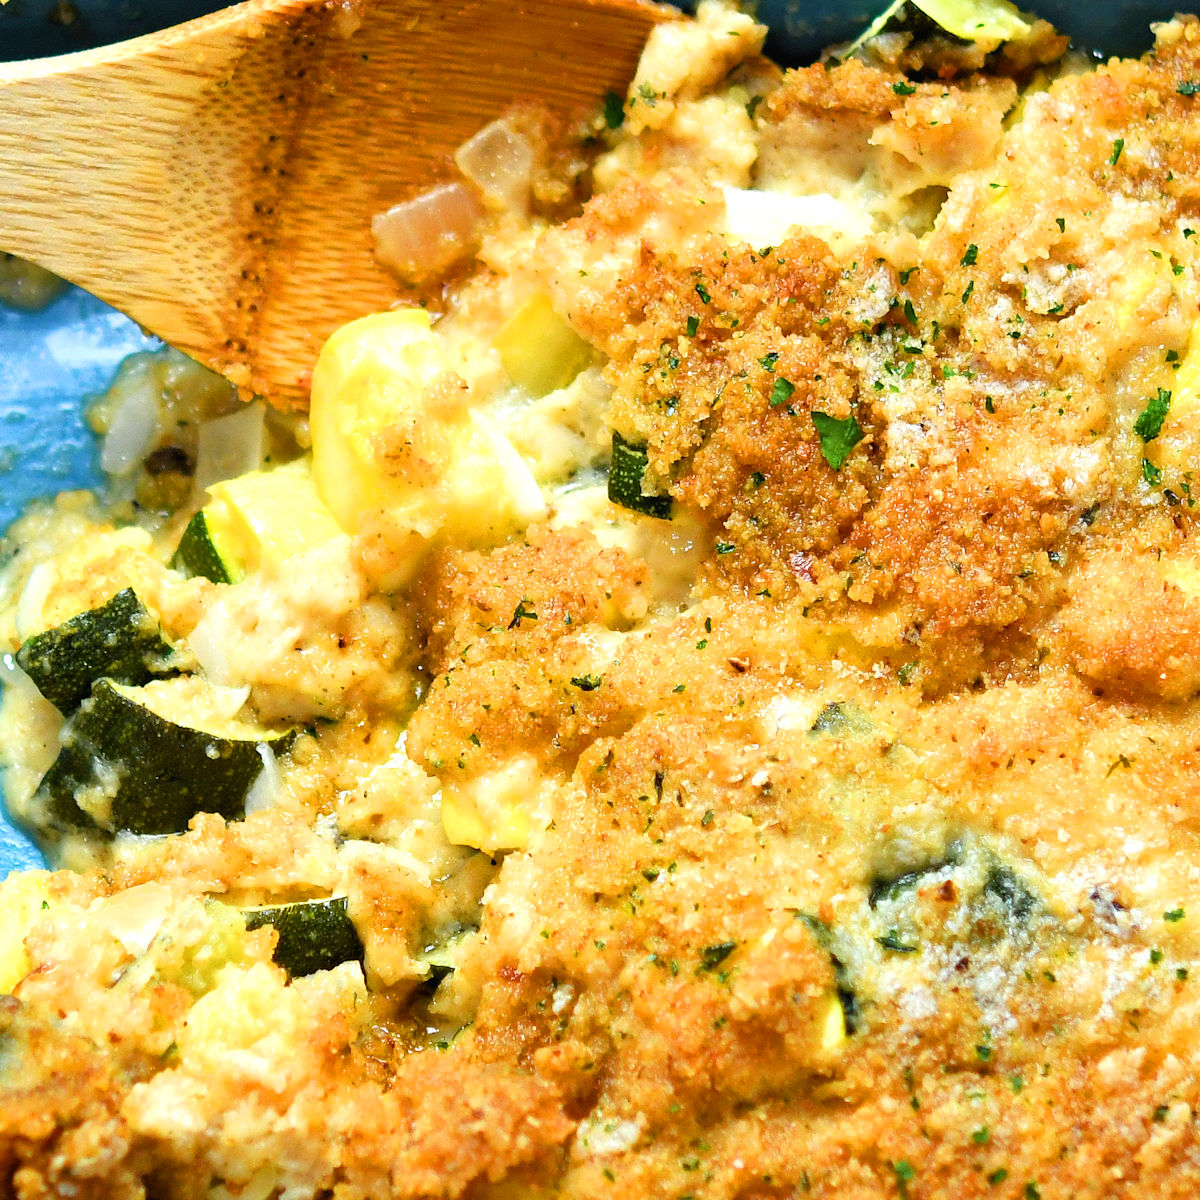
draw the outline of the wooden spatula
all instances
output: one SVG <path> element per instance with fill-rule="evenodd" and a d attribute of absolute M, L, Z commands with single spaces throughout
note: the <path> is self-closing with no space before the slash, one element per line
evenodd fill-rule
<path fill-rule="evenodd" d="M 538 101 L 560 116 L 582 115 L 599 105 L 608 88 L 625 89 L 649 29 L 677 12 L 634 0 L 252 0 L 181 26 L 99 50 L 0 66 L 0 249 L 33 260 L 102 297 L 170 343 L 281 407 L 305 403 L 304 380 L 324 339 L 339 324 L 392 303 L 398 288 L 372 258 L 371 216 L 435 183 L 451 151 L 518 100 Z"/>

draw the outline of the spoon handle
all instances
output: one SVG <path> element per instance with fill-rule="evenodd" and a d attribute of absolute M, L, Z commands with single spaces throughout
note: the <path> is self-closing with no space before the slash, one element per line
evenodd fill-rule
<path fill-rule="evenodd" d="M 304 74 L 288 70 L 318 6 L 310 0 L 252 0 L 244 5 L 126 43 L 56 58 L 0 65 L 0 159 L 5 165 L 5 184 L 0 201 L 0 248 L 36 261 L 115 305 L 180 348 L 207 357 L 224 344 L 233 359 L 252 333 L 252 300 L 264 238 L 282 183 L 286 147 L 303 105 Z"/>
<path fill-rule="evenodd" d="M 305 377 L 324 339 L 341 323 L 395 302 L 398 287 L 374 262 L 369 228 L 372 215 L 436 182 L 454 148 L 517 101 L 532 100 L 562 119 L 599 107 L 606 89 L 627 85 L 647 33 L 674 10 L 633 0 L 373 0 L 360 8 L 318 0 L 248 0 L 238 6 L 115 46 L 55 58 L 0 65 L 0 248 L 40 263 L 126 312 L 149 330 L 253 392 L 284 406 L 305 403 Z"/>

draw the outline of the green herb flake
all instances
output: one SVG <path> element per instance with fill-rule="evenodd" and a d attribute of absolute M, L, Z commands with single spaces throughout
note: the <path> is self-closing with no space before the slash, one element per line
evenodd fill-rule
<path fill-rule="evenodd" d="M 996 412 L 993 397 L 989 396 L 985 396 L 985 409 L 989 414 L 993 414 Z"/>
<path fill-rule="evenodd" d="M 1172 395 L 1171 391 L 1163 388 L 1158 388 L 1156 396 L 1150 398 L 1135 424 L 1134 431 L 1145 442 L 1154 441 L 1159 435 L 1170 407 Z"/>
<path fill-rule="evenodd" d="M 962 294 L 961 301 L 964 305 L 968 302 L 974 290 L 975 284 L 975 280 L 970 280 L 967 287 Z"/>
<path fill-rule="evenodd" d="M 702 971 L 711 971 L 725 961 L 736 948 L 737 943 L 733 941 L 726 941 L 702 948 L 700 955 Z"/>
<path fill-rule="evenodd" d="M 896 930 L 890 929 L 885 935 L 875 938 L 879 945 L 890 951 L 908 954 L 918 952 L 918 946 L 906 944 L 900 937 Z"/>
<path fill-rule="evenodd" d="M 1054 219 L 1060 231 L 1061 232 L 1065 232 L 1065 218 L 1059 217 Z"/>
<path fill-rule="evenodd" d="M 1142 476 L 1146 483 L 1152 486 L 1158 485 L 1161 481 L 1162 477 L 1162 473 L 1161 469 L 1148 459 L 1143 458 L 1141 465 Z"/>
<path fill-rule="evenodd" d="M 753 121 L 754 120 L 758 109 L 765 97 L 761 95 L 756 95 L 749 100 L 745 106 L 748 117 Z"/>
<path fill-rule="evenodd" d="M 779 375 L 775 380 L 769 399 L 770 407 L 777 407 L 787 402 L 795 392 L 795 385 L 789 380 Z"/>
<path fill-rule="evenodd" d="M 901 286 L 905 286 L 918 267 L 913 266 L 899 270 L 899 281 Z"/>
<path fill-rule="evenodd" d="M 1112 145 L 1112 151 L 1108 160 L 1109 164 L 1115 166 L 1121 157 L 1125 143 L 1123 138 L 1116 138 Z"/>
<path fill-rule="evenodd" d="M 974 1048 L 977 1056 L 981 1061 L 988 1062 L 992 1057 L 992 1048 L 985 1044 L 978 1044 Z"/>
<path fill-rule="evenodd" d="M 1200 82 L 1190 80 L 1179 83 L 1176 89 L 1178 94 L 1185 96 L 1192 96 L 1200 92 Z"/>
<path fill-rule="evenodd" d="M 711 295 L 702 282 L 698 282 L 695 286 L 694 290 L 701 300 L 705 305 L 709 304 L 711 300 Z"/>
<path fill-rule="evenodd" d="M 1185 910 L 1181 907 L 1163 912 L 1163 920 L 1170 923 L 1176 923 L 1182 921 L 1185 916 Z"/>
<path fill-rule="evenodd" d="M 972 266 L 977 264 L 979 251 L 977 244 L 971 243 L 967 247 L 960 261 L 962 266 Z"/>
<path fill-rule="evenodd" d="M 1122 752 L 1113 763 L 1111 763 L 1106 774 L 1105 778 L 1109 777 L 1119 768 L 1130 769 L 1132 765 L 1132 760 Z"/>
<path fill-rule="evenodd" d="M 908 96 L 914 94 L 917 89 L 915 84 L 910 83 L 906 81 L 898 81 L 892 84 L 892 89 L 895 94 L 903 96 Z"/>
<path fill-rule="evenodd" d="M 770 352 L 758 360 L 760 365 L 765 371 L 774 372 L 779 356 L 779 352 Z"/>
<path fill-rule="evenodd" d="M 508 625 L 508 629 L 519 628 L 522 622 L 527 620 L 536 622 L 539 618 L 537 613 L 534 609 L 527 607 L 531 602 L 526 599 L 522 599 L 517 605 L 512 618 Z"/>
<path fill-rule="evenodd" d="M 604 98 L 603 114 L 606 126 L 611 130 L 618 129 L 623 123 L 625 114 L 623 98 L 615 91 L 609 89 Z"/>
<path fill-rule="evenodd" d="M 603 677 L 599 675 L 589 674 L 572 677 L 571 680 L 572 685 L 585 692 L 597 690 L 603 684 Z"/>
<path fill-rule="evenodd" d="M 821 411 L 813 411 L 811 417 L 819 437 L 822 454 L 829 466 L 835 471 L 840 469 L 853 449 L 862 439 L 864 434 L 856 419 L 852 416 L 844 419 L 839 419 Z"/>
<path fill-rule="evenodd" d="M 718 555 L 724 555 L 732 553 L 737 549 L 735 543 L 724 541 L 717 541 L 715 545 L 715 550 Z"/>
<path fill-rule="evenodd" d="M 699 328 L 699 317 L 692 315 L 687 318 L 686 327 L 687 336 L 692 337 L 696 336 Z"/>
<path fill-rule="evenodd" d="M 974 1144 L 979 1145 L 987 1144 L 990 1138 L 990 1129 L 986 1126 L 981 1126 L 973 1131 L 971 1136 Z"/>
<path fill-rule="evenodd" d="M 1008 1177 L 1008 1171 L 1003 1167 L 995 1169 L 986 1176 L 988 1184 L 993 1187 L 997 1186 L 1004 1182 Z"/>
<path fill-rule="evenodd" d="M 1025 1184 L 1024 1193 L 1025 1200 L 1041 1200 L 1041 1194 L 1036 1182 L 1030 1181 Z"/>
<path fill-rule="evenodd" d="M 897 1184 L 899 1192 L 902 1197 L 908 1197 L 907 1185 L 916 1177 L 916 1169 L 906 1160 L 902 1159 L 893 1163 L 892 1167 L 897 1179 Z"/>
<path fill-rule="evenodd" d="M 1152 964 L 1157 965 L 1162 962 L 1164 955 L 1163 951 L 1157 948 L 1152 948 L 1149 953 L 1149 959 Z"/>

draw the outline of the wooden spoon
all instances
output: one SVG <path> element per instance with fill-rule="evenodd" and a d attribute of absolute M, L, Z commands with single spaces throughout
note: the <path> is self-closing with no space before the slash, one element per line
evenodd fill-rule
<path fill-rule="evenodd" d="M 325 338 L 341 323 L 393 303 L 399 289 L 372 257 L 371 216 L 437 182 L 453 149 L 517 101 L 539 102 L 564 118 L 594 112 L 609 87 L 624 91 L 650 28 L 676 12 L 636 0 L 359 0 L 252 0 L 175 28 L 93 51 L 0 66 L 0 249 L 33 260 L 110 302 L 169 343 L 281 407 L 306 403 L 305 379 Z"/>

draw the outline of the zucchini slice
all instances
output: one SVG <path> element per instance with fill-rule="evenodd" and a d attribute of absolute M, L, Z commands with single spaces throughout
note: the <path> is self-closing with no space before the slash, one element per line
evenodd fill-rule
<path fill-rule="evenodd" d="M 123 684 L 142 685 L 154 678 L 177 673 L 172 664 L 173 648 L 163 635 L 158 622 L 131 588 L 125 588 L 100 607 L 80 614 L 56 627 L 27 639 L 16 654 L 17 663 L 33 681 L 46 699 L 65 715 L 71 715 L 88 695 L 97 679 L 106 677 Z"/>
<path fill-rule="evenodd" d="M 272 925 L 279 935 L 272 959 L 295 977 L 308 975 L 320 970 L 330 969 L 343 962 L 363 960 L 364 948 L 358 933 L 347 913 L 347 900 L 345 896 L 242 910 L 247 929 L 254 930 L 266 925 Z"/>
<path fill-rule="evenodd" d="M 540 292 L 529 300 L 501 329 L 493 344 L 510 379 L 534 397 L 541 397 L 568 386 L 593 359 L 592 349 L 553 308 L 550 296 Z"/>
<path fill-rule="evenodd" d="M 477 935 L 477 927 L 457 927 L 455 931 L 427 945 L 415 958 L 427 967 L 427 974 L 418 986 L 418 991 L 431 997 L 443 981 L 459 968 L 462 950 L 467 938 Z"/>
<path fill-rule="evenodd" d="M 210 521 L 206 509 L 202 509 L 194 515 L 184 531 L 170 564 L 191 577 L 202 577 L 216 583 L 230 584 L 238 581 L 244 573 L 217 530 Z"/>
<path fill-rule="evenodd" d="M 181 539 L 171 564 L 191 575 L 200 575 L 219 583 L 234 583 L 263 566 L 278 567 L 290 557 L 320 547 L 342 532 L 317 492 L 308 458 L 302 458 L 269 470 L 257 470 L 213 484 L 207 489 L 213 499 L 192 518 Z"/>
<path fill-rule="evenodd" d="M 230 820 L 245 816 L 245 797 L 264 765 L 260 745 L 282 754 L 290 746 L 294 733 L 269 730 L 230 719 L 218 730 L 196 728 L 162 715 L 145 690 L 101 678 L 63 729 L 61 752 L 40 783 L 34 799 L 42 805 L 53 833 L 69 830 L 103 833 L 167 834 L 183 832 L 198 812 L 214 812 Z"/>
<path fill-rule="evenodd" d="M 923 38 L 930 32 L 938 32 L 964 43 L 981 42 L 990 47 L 1028 35 L 1032 28 L 1017 8 L 1006 0 L 894 0 L 851 45 L 844 54 L 850 54 L 860 48 L 864 42 L 885 32 L 910 31 Z"/>
<path fill-rule="evenodd" d="M 608 497 L 612 502 L 640 513 L 662 519 L 670 518 L 673 505 L 672 497 L 668 495 L 648 495 L 643 492 L 643 479 L 648 466 L 648 456 L 646 448 L 626 441 L 619 433 L 613 432 L 612 447 L 608 486 Z"/>

